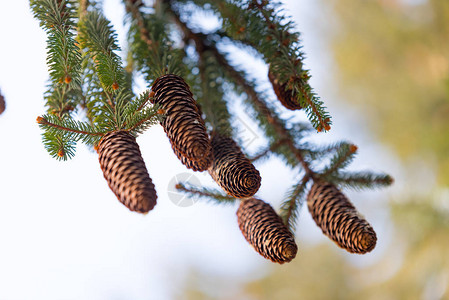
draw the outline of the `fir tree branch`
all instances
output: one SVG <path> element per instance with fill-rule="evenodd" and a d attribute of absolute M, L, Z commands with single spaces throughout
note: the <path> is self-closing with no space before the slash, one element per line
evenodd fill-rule
<path fill-rule="evenodd" d="M 147 109 L 144 113 L 140 114 L 140 120 L 127 123 L 127 126 L 130 126 L 125 130 L 136 133 L 140 133 L 142 132 L 152 125 L 156 124 L 160 120 L 159 115 L 161 114 L 160 111 L 152 107 Z"/>
<path fill-rule="evenodd" d="M 345 188 L 350 188 L 355 190 L 374 189 L 372 188 L 385 187 L 390 185 L 395 181 L 390 175 L 382 173 L 376 173 L 368 171 L 349 172 L 339 171 L 339 172 L 325 176 L 324 175 L 323 179 L 338 185 Z"/>
<path fill-rule="evenodd" d="M 39 116 L 38 116 L 36 120 L 38 124 L 44 127 L 51 127 L 61 131 L 65 131 L 77 134 L 85 135 L 100 136 L 100 137 L 104 135 L 104 133 L 103 132 L 93 131 L 89 131 L 78 129 L 77 127 L 73 126 L 64 126 L 48 120 L 46 120 L 50 117 L 48 115 L 43 117 Z M 81 124 L 82 123 L 75 123 L 77 124 Z"/>
<path fill-rule="evenodd" d="M 294 23 L 286 17 L 281 14 L 280 3 L 274 2 L 251 0 L 228 0 L 224 1 L 218 0 L 207 1 L 201 0 L 193 0 L 196 4 L 204 7 L 206 3 L 216 11 L 223 19 L 224 35 L 230 38 L 233 42 L 237 41 L 254 49 L 261 54 L 268 65 L 271 73 L 275 74 L 281 86 L 283 86 L 303 108 L 314 127 L 319 131 L 328 131 L 332 122 L 324 104 L 314 92 L 308 82 L 310 78 L 309 71 L 304 69 L 302 47 L 299 43 L 299 33 L 294 31 Z"/>
<path fill-rule="evenodd" d="M 296 45 L 300 33 L 293 34 L 288 31 L 293 27 L 292 21 L 285 24 L 281 24 L 285 17 L 278 16 L 275 12 L 275 8 L 271 6 L 267 2 L 255 0 L 250 0 L 249 8 L 255 7 L 259 11 L 266 23 L 268 44 L 274 46 L 275 51 L 269 49 L 264 53 L 267 61 L 272 69 L 279 75 L 281 84 L 288 83 L 286 88 L 297 91 L 300 96 L 297 100 L 301 102 L 314 126 L 319 131 L 323 130 L 328 131 L 331 124 L 330 117 L 324 109 L 323 102 L 312 92 L 312 88 L 308 85 L 307 81 L 310 77 L 307 71 L 302 69 L 303 54 L 300 50 L 300 46 Z M 278 56 L 283 56 L 285 61 L 274 59 Z M 288 74 L 283 74 L 287 68 L 291 72 Z M 271 42 L 273 38 L 275 42 Z"/>
<path fill-rule="evenodd" d="M 227 136 L 232 136 L 233 127 L 231 125 L 230 120 L 231 116 L 228 110 L 226 102 L 224 101 L 223 78 L 214 56 L 207 51 L 199 52 L 199 60 L 198 64 L 200 79 L 201 92 L 198 98 L 199 103 L 206 116 L 205 121 L 211 125 L 211 131 L 216 131 Z"/>
<path fill-rule="evenodd" d="M 106 93 L 109 98 L 111 98 L 110 93 L 126 86 L 125 74 L 122 65 L 121 58 L 113 51 L 120 50 L 116 40 L 117 36 L 110 23 L 107 19 L 98 12 L 92 11 L 86 13 L 86 14 L 79 23 L 79 38 L 81 46 L 88 50 L 95 63 L 95 69 Z"/>
<path fill-rule="evenodd" d="M 330 163 L 329 166 L 325 167 L 323 171 L 321 172 L 322 176 L 326 176 L 346 167 L 347 166 L 351 163 L 354 157 L 357 150 L 358 149 L 356 145 L 343 142 L 341 142 L 336 154 L 332 158 Z"/>
<path fill-rule="evenodd" d="M 254 162 L 266 156 L 271 152 L 273 152 L 279 147 L 286 142 L 284 141 L 286 140 L 279 140 L 277 141 L 259 152 L 259 153 L 255 155 L 251 158 L 250 159 L 251 162 Z"/>
<path fill-rule="evenodd" d="M 274 129 L 278 138 L 285 141 L 285 143 L 301 164 L 306 172 L 307 173 L 313 174 L 312 170 L 310 169 L 301 152 L 295 145 L 292 137 L 288 130 L 285 127 L 283 123 L 273 110 L 269 108 L 267 104 L 259 95 L 254 88 L 252 84 L 250 84 L 240 72 L 238 72 L 218 50 L 215 46 L 206 42 L 206 35 L 195 33 L 183 22 L 175 11 L 171 10 L 174 19 L 183 32 L 186 38 L 193 40 L 199 53 L 203 52 L 207 50 L 215 56 L 216 60 L 224 69 L 237 85 L 240 86 L 247 95 L 252 101 L 258 112 L 265 116 L 265 117 L 268 122 Z"/>
<path fill-rule="evenodd" d="M 176 185 L 176 189 L 180 191 L 199 198 L 206 198 L 210 200 L 214 200 L 221 204 L 234 204 L 237 199 L 228 195 L 224 195 L 218 191 L 211 189 L 203 187 L 201 189 L 195 188 L 190 188 L 186 187 L 184 183 L 179 183 Z"/>
<path fill-rule="evenodd" d="M 187 71 L 182 61 L 183 56 L 183 52 L 173 48 L 168 32 L 167 20 L 163 16 L 159 16 L 157 11 L 164 12 L 165 7 L 164 3 L 157 1 L 155 14 L 145 14 L 140 11 L 142 6 L 139 1 L 129 0 L 123 0 L 127 11 L 132 17 L 132 21 L 128 38 L 131 46 L 134 59 L 138 64 L 139 71 L 145 74 L 148 81 L 153 81 L 157 78 L 167 73 L 176 74 L 184 78 Z"/>
<path fill-rule="evenodd" d="M 281 208 L 280 215 L 284 223 L 289 229 L 292 232 L 294 232 L 296 225 L 299 210 L 303 203 L 302 197 L 304 195 L 307 184 L 311 178 L 311 174 L 305 174 L 300 183 L 294 186 L 294 187 L 285 201 L 281 204 Z"/>
<path fill-rule="evenodd" d="M 78 84 L 80 83 L 79 78 L 80 74 L 79 67 L 81 60 L 81 55 L 74 39 L 74 33 L 75 25 L 74 21 L 75 11 L 75 6 L 72 1 L 64 0 L 59 1 L 55 0 L 31 0 L 30 5 L 34 15 L 40 22 L 40 26 L 47 32 L 47 62 L 51 79 L 55 83 L 61 83 L 70 84 L 73 80 Z"/>

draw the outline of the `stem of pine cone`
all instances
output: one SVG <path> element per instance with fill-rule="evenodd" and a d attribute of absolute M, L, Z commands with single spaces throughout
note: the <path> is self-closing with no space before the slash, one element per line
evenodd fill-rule
<path fill-rule="evenodd" d="M 170 9 L 175 21 L 184 33 L 185 37 L 194 41 L 198 52 L 209 51 L 214 55 L 217 60 L 217 62 L 221 64 L 230 76 L 234 78 L 236 82 L 240 85 L 251 100 L 256 104 L 259 109 L 259 111 L 265 115 L 268 121 L 275 129 L 279 136 L 290 149 L 301 164 L 306 172 L 306 174 L 310 174 L 311 177 L 315 177 L 315 173 L 311 170 L 308 164 L 305 160 L 300 150 L 294 144 L 293 139 L 286 128 L 282 124 L 273 114 L 264 100 L 262 100 L 252 86 L 248 82 L 228 61 L 218 50 L 214 45 L 208 45 L 205 41 L 205 35 L 194 33 L 185 23 L 181 21 L 177 13 Z"/>

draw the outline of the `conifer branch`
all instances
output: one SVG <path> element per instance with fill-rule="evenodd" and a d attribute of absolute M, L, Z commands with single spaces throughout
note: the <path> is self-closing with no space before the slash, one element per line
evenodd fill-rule
<path fill-rule="evenodd" d="M 80 20 L 79 27 L 79 38 L 81 46 L 88 50 L 95 64 L 95 69 L 109 100 L 113 103 L 110 93 L 126 86 L 125 75 L 122 65 L 121 58 L 113 51 L 120 50 L 116 40 L 117 36 L 110 23 L 107 19 L 98 12 L 94 11 L 86 13 L 84 17 Z"/>
<path fill-rule="evenodd" d="M 178 183 L 175 187 L 176 187 L 176 189 L 180 191 L 192 195 L 190 196 L 195 196 L 199 198 L 206 198 L 210 200 L 215 200 L 219 202 L 220 204 L 227 203 L 225 204 L 230 204 L 234 203 L 237 199 L 233 197 L 228 195 L 224 195 L 218 191 L 217 191 L 213 189 L 209 189 L 204 187 L 200 189 L 189 187 L 191 188 L 186 187 L 184 183 Z"/>
<path fill-rule="evenodd" d="M 67 0 L 62 1 L 52 0 L 31 0 L 30 3 L 35 18 L 39 20 L 41 25 L 47 33 L 47 64 L 49 68 L 50 77 L 54 83 L 61 83 L 69 84 L 74 80 L 79 84 L 79 67 L 81 60 L 81 55 L 74 39 L 74 31 L 75 27 L 74 18 L 75 14 L 74 3 Z"/>
<path fill-rule="evenodd" d="M 278 9 L 279 3 L 270 3 L 266 1 L 249 0 L 245 1 L 231 0 L 222 1 L 216 0 L 211 1 L 195 0 L 198 5 L 211 4 L 213 9 L 222 16 L 225 33 L 230 39 L 250 46 L 260 53 L 269 66 L 270 72 L 275 73 L 280 85 L 287 93 L 292 95 L 292 101 L 297 102 L 303 107 L 310 121 L 318 131 L 328 131 L 332 122 L 324 104 L 314 92 L 308 83 L 310 76 L 308 70 L 303 69 L 303 55 L 299 41 L 299 33 L 294 32 L 294 23 L 281 15 L 281 10 Z"/>
<path fill-rule="evenodd" d="M 305 174 L 302 179 L 300 184 L 295 185 L 286 200 L 281 204 L 281 208 L 280 215 L 284 223 L 289 229 L 293 233 L 295 228 L 297 219 L 297 215 L 303 203 L 303 198 L 307 184 L 311 178 L 312 178 L 310 174 Z"/>
<path fill-rule="evenodd" d="M 285 143 L 291 151 L 307 173 L 313 174 L 312 170 L 310 169 L 301 152 L 295 145 L 293 141 L 293 138 L 280 119 L 273 110 L 269 108 L 267 104 L 259 95 L 254 88 L 239 71 L 237 71 L 219 51 L 215 46 L 206 42 L 206 35 L 195 33 L 183 22 L 175 11 L 171 10 L 175 20 L 183 32 L 186 38 L 193 40 L 199 53 L 206 51 L 210 51 L 215 57 L 217 61 L 238 86 L 240 86 L 247 95 L 252 101 L 258 112 L 262 114 L 274 129 L 278 138 L 285 141 Z"/>
<path fill-rule="evenodd" d="M 64 131 L 80 134 L 87 135 L 99 136 L 103 136 L 105 134 L 104 133 L 92 131 L 88 131 L 82 130 L 72 127 L 64 126 L 48 121 L 46 117 L 44 117 L 38 116 L 36 120 L 38 124 L 43 126 L 44 127 L 48 126 L 59 130 Z"/>
<path fill-rule="evenodd" d="M 276 142 L 262 150 L 257 154 L 250 158 L 251 162 L 254 162 L 266 156 L 271 152 L 273 152 L 280 146 L 286 142 L 282 139 L 277 141 Z"/>
<path fill-rule="evenodd" d="M 357 190 L 371 189 L 381 187 L 385 187 L 390 185 L 395 181 L 390 175 L 382 173 L 374 173 L 369 171 L 349 172 L 340 171 L 337 173 L 328 175 L 323 177 L 323 179 L 329 182 L 333 182 L 341 187 Z"/>
<path fill-rule="evenodd" d="M 172 43 L 167 32 L 167 20 L 159 16 L 156 12 L 152 14 L 143 14 L 140 9 L 142 6 L 139 1 L 127 0 L 123 0 L 127 11 L 132 16 L 132 20 L 129 37 L 132 53 L 136 56 L 134 60 L 138 62 L 138 66 L 139 70 L 146 75 L 148 81 L 153 81 L 157 78 L 165 74 L 175 74 L 183 77 L 187 72 L 182 61 L 183 52 L 173 48 Z M 156 4 L 162 12 L 165 7 L 163 3 L 156 2 Z"/>
<path fill-rule="evenodd" d="M 356 145 L 347 143 L 341 143 L 339 149 L 338 149 L 336 154 L 332 158 L 330 164 L 323 170 L 322 175 L 322 176 L 326 176 L 340 169 L 342 169 L 349 165 L 351 161 L 352 161 L 357 150 L 358 149 Z"/>
<path fill-rule="evenodd" d="M 293 44 L 298 38 L 299 34 L 292 34 L 287 30 L 292 27 L 290 22 L 285 25 L 281 25 L 279 19 L 284 19 L 277 16 L 273 8 L 266 8 L 268 2 L 262 1 L 260 4 L 258 0 L 252 0 L 249 5 L 249 8 L 254 7 L 260 12 L 267 25 L 268 29 L 266 38 L 270 40 L 273 38 L 277 40 L 276 44 L 286 48 L 285 51 L 278 50 L 278 55 L 283 56 L 288 63 L 282 62 L 282 70 L 287 66 L 291 73 L 289 78 L 287 88 L 297 90 L 305 101 L 307 105 L 303 105 L 308 113 L 308 116 L 319 132 L 323 130 L 327 131 L 330 130 L 330 117 L 324 110 L 321 102 L 312 91 L 307 81 L 310 77 L 308 71 L 302 70 L 303 62 L 302 64 L 303 56 L 298 47 Z M 270 56 L 266 55 L 266 59 L 274 70 L 281 69 L 271 65 L 278 62 Z M 298 50 L 292 52 L 286 50 L 292 47 Z M 296 68 L 300 65 L 300 73 Z M 286 83 L 286 81 L 281 79 L 281 83 Z M 316 123 L 320 124 L 317 127 Z M 298 101 L 302 99 L 299 97 Z"/>

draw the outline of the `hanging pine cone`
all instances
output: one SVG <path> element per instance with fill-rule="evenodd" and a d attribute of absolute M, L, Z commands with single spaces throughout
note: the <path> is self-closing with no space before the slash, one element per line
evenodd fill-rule
<path fill-rule="evenodd" d="M 245 198 L 253 196 L 259 189 L 261 182 L 261 178 L 259 172 L 242 152 L 239 146 L 230 138 L 214 132 L 211 135 L 213 159 L 211 166 L 209 168 L 209 172 L 213 179 L 230 195 L 237 198 Z"/>
<path fill-rule="evenodd" d="M 241 231 L 247 241 L 253 246 L 256 251 L 264 257 L 274 262 L 282 264 L 290 261 L 295 258 L 297 251 L 297 247 L 293 235 L 284 224 L 280 218 L 270 205 L 259 199 L 251 198 L 250 199 L 242 200 L 237 211 L 238 224 Z"/>
<path fill-rule="evenodd" d="M 6 105 L 4 98 L 5 97 L 1 94 L 1 90 L 0 93 L 0 114 L 2 114 L 4 112 Z"/>
<path fill-rule="evenodd" d="M 364 254 L 373 250 L 376 244 L 377 239 L 376 234 L 371 226 L 357 211 L 350 201 L 332 184 L 320 182 L 315 182 L 308 195 L 307 202 L 309 210 L 316 223 L 322 230 L 324 234 L 334 241 L 341 247 L 352 253 Z"/>
<path fill-rule="evenodd" d="M 295 94 L 290 89 L 286 89 L 286 84 L 280 84 L 279 81 L 274 73 L 270 68 L 268 75 L 268 77 L 273 87 L 273 89 L 277 97 L 283 106 L 291 110 L 298 110 L 302 108 L 301 106 L 295 98 L 294 96 Z"/>
<path fill-rule="evenodd" d="M 105 178 L 110 188 L 121 202 L 132 211 L 143 213 L 150 211 L 156 204 L 157 197 L 154 185 L 149 175 L 144 162 L 138 145 L 134 136 L 125 131 L 115 131 L 106 134 L 100 141 L 97 147 L 97 151 L 99 155 L 99 162 Z"/>
<path fill-rule="evenodd" d="M 152 87 L 153 97 L 150 102 L 158 104 L 166 112 L 166 117 L 161 123 L 171 143 L 173 151 L 185 166 L 196 171 L 203 171 L 207 169 L 211 162 L 211 147 L 210 140 L 207 134 L 204 122 L 189 87 L 181 77 L 173 74 L 169 74 L 158 78 L 154 83 Z"/>

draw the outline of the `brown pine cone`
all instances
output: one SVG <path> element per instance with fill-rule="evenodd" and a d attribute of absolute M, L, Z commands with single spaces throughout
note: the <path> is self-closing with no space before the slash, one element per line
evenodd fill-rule
<path fill-rule="evenodd" d="M 322 230 L 324 234 L 337 243 L 341 247 L 352 253 L 364 254 L 373 250 L 376 244 L 377 239 L 376 234 L 371 226 L 357 211 L 353 205 L 334 185 L 323 182 L 315 182 L 308 195 L 307 202 L 309 210 L 316 223 Z"/>
<path fill-rule="evenodd" d="M 257 192 L 260 187 L 261 179 L 259 172 L 242 152 L 240 148 L 235 141 L 228 137 L 212 132 L 211 137 L 213 160 L 209 168 L 209 172 L 213 179 L 230 195 L 237 198 L 245 198 L 253 196 Z"/>
<path fill-rule="evenodd" d="M 274 262 L 282 264 L 286 262 L 289 262 L 295 258 L 297 251 L 297 247 L 293 235 L 284 224 L 281 219 L 269 204 L 261 200 L 252 198 L 241 201 L 237 214 L 239 228 L 247 241 L 251 244 L 256 251 L 264 257 Z"/>
<path fill-rule="evenodd" d="M 149 175 L 144 162 L 138 145 L 134 136 L 125 131 L 115 131 L 106 134 L 100 141 L 97 147 L 97 151 L 99 155 L 99 162 L 105 178 L 110 188 L 121 202 L 132 211 L 143 213 L 150 211 L 156 204 L 157 196 L 154 185 Z"/>
<path fill-rule="evenodd" d="M 171 143 L 174 152 L 185 166 L 196 171 L 203 171 L 207 169 L 211 162 L 211 147 L 210 140 L 207 134 L 204 122 L 189 87 L 181 77 L 173 74 L 169 74 L 158 78 L 154 83 L 152 87 L 153 96 L 150 101 L 159 105 L 165 111 L 166 116 L 161 123 Z"/>
<path fill-rule="evenodd" d="M 277 97 L 283 106 L 290 110 L 298 110 L 302 108 L 297 99 L 295 99 L 294 94 L 291 89 L 286 89 L 286 84 L 280 84 L 279 80 L 277 78 L 270 68 L 268 75 L 268 77 L 273 87 L 273 89 Z"/>
<path fill-rule="evenodd" d="M 0 114 L 2 114 L 4 112 L 6 105 L 4 98 L 4 97 L 1 93 L 0 91 Z"/>

